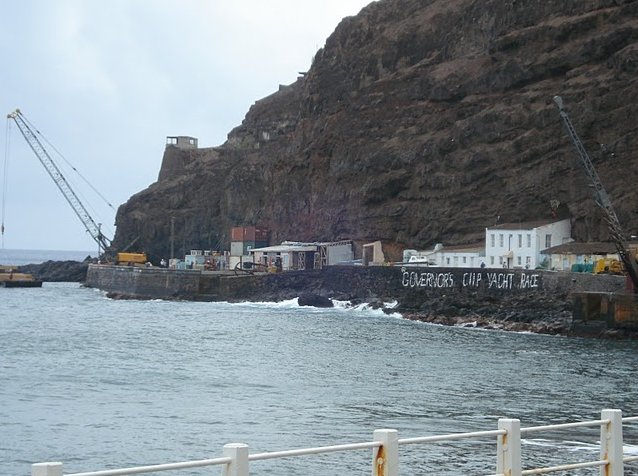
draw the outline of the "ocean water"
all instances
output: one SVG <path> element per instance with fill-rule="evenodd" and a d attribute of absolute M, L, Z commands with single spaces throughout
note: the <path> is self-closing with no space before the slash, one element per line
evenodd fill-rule
<path fill-rule="evenodd" d="M 39 264 L 50 260 L 57 261 L 77 261 L 82 262 L 88 256 L 96 256 L 98 251 L 71 251 L 49 250 L 26 250 L 8 249 L 0 248 L 0 265 L 10 265 L 21 266 L 29 264 Z"/>
<path fill-rule="evenodd" d="M 599 418 L 602 408 L 621 408 L 626 416 L 638 415 L 637 343 L 568 338 L 438 326 L 411 321 L 366 308 L 301 309 L 295 302 L 245 304 L 109 300 L 102 292 L 71 283 L 45 283 L 41 289 L 0 289 L 0 475 L 27 476 L 32 462 L 63 461 L 65 474 L 218 457 L 225 443 L 248 443 L 252 453 L 368 441 L 377 428 L 397 428 L 400 438 L 495 429 L 499 417 L 520 418 L 523 426 Z M 401 475 L 481 475 L 495 473 L 495 439 L 480 439 L 464 442 L 400 447 Z M 525 467 L 597 459 L 598 430 L 574 429 L 563 432 L 533 434 L 523 444 Z M 251 475 L 369 475 L 371 452 L 365 451 L 251 462 Z M 638 430 L 628 426 L 625 435 L 626 452 L 638 455 Z M 220 475 L 220 467 L 160 473 L 168 475 Z M 568 474 L 599 474 L 590 468 Z M 636 462 L 624 474 L 638 474 Z"/>

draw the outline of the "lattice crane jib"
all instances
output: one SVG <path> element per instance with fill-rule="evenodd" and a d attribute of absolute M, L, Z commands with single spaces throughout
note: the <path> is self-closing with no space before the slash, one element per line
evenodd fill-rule
<path fill-rule="evenodd" d="M 581 164 L 589 180 L 594 192 L 595 202 L 603 212 L 609 230 L 610 236 L 614 243 L 619 256 L 624 266 L 627 273 L 633 284 L 634 292 L 638 293 L 638 265 L 629 250 L 624 238 L 624 234 L 616 213 L 614 209 L 611 201 L 597 173 L 589 156 L 576 131 L 566 111 L 561 97 L 556 95 L 553 99 L 557 106 L 564 126 L 574 145 Z"/>
<path fill-rule="evenodd" d="M 7 115 L 7 119 L 12 119 L 15 123 L 26 141 L 36 156 L 83 224 L 86 230 L 103 251 L 110 247 L 110 241 L 101 231 L 100 226 L 96 223 L 71 187 L 66 179 L 38 137 L 36 133 L 29 124 L 19 109 Z"/>

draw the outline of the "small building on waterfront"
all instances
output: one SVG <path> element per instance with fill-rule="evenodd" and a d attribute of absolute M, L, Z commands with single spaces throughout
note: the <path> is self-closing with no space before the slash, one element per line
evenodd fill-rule
<path fill-rule="evenodd" d="M 321 269 L 326 266 L 334 265 L 344 261 L 352 260 L 354 255 L 352 241 L 326 242 L 298 242 L 284 241 L 279 245 L 257 248 L 249 250 L 253 262 L 268 269 L 273 268 L 284 271 L 291 270 Z"/>
<path fill-rule="evenodd" d="M 478 267 L 484 262 L 485 256 L 485 244 L 481 242 L 474 244 L 450 246 L 445 246 L 441 243 L 437 243 L 434 248 L 422 251 L 410 250 L 404 250 L 403 263 L 409 266 L 428 266 L 459 267 L 463 268 L 472 267 Z"/>
<path fill-rule="evenodd" d="M 433 255 L 434 262 L 440 266 L 447 267 L 459 267 L 463 268 L 472 267 L 479 267 L 485 262 L 485 244 L 481 241 L 480 243 L 454 246 L 442 246 L 438 249 L 435 249 Z"/>
<path fill-rule="evenodd" d="M 615 244 L 611 242 L 571 242 L 565 244 L 552 247 L 542 251 L 541 254 L 545 256 L 548 262 L 548 268 L 563 271 L 588 272 L 593 272 L 595 264 L 600 260 L 620 260 Z M 631 253 L 636 254 L 637 242 L 628 244 Z"/>
<path fill-rule="evenodd" d="M 511 223 L 499 224 L 485 229 L 485 263 L 487 267 L 521 268 L 533 269 L 540 266 L 548 267 L 547 257 L 541 254 L 543 250 L 573 241 L 571 237 L 571 223 L 569 219 L 562 220 L 544 220 L 531 222 Z"/>

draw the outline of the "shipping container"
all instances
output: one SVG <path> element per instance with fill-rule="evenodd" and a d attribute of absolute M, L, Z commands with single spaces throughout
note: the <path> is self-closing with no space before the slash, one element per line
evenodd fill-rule
<path fill-rule="evenodd" d="M 232 227 L 231 232 L 231 241 L 234 242 L 239 242 L 243 241 L 244 237 L 243 234 L 245 233 L 243 232 L 244 228 L 242 227 Z"/>
<path fill-rule="evenodd" d="M 244 227 L 233 227 L 231 230 L 231 241 L 268 242 L 268 236 L 269 232 L 267 228 L 261 227 L 249 226 Z"/>

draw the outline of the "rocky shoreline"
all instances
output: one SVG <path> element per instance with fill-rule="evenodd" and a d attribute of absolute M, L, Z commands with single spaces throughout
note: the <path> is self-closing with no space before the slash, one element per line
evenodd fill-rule
<path fill-rule="evenodd" d="M 241 280 L 251 289 L 250 293 L 240 292 L 236 298 L 227 295 L 228 300 L 276 301 L 298 297 L 301 304 L 322 307 L 330 307 L 333 299 L 347 301 L 354 305 L 365 303 L 390 313 L 399 313 L 406 319 L 442 325 L 540 334 L 619 339 L 638 339 L 638 332 L 628 329 L 613 329 L 591 322 L 586 326 L 574 324 L 569 288 L 563 289 L 559 281 L 551 282 L 551 291 L 538 293 L 486 294 L 467 292 L 409 292 L 403 287 L 397 287 L 391 269 L 352 270 L 342 268 L 322 272 L 285 273 Z M 19 271 L 32 274 L 37 279 L 50 282 L 75 282 L 86 283 L 88 266 L 95 261 L 87 257 L 83 262 L 71 261 L 48 261 L 44 263 L 21 266 Z M 105 289 L 109 297 L 115 299 L 194 299 L 193 295 L 169 295 L 159 296 L 156 292 L 144 295 L 131 291 Z M 593 288 L 591 277 L 577 276 L 583 282 L 580 287 Z M 570 288 L 579 290 L 579 283 L 574 278 L 570 282 Z M 384 303 L 397 301 L 396 306 L 389 308 Z M 597 279 L 598 284 L 610 280 Z M 612 289 L 608 283 L 605 289 Z"/>
<path fill-rule="evenodd" d="M 65 261 L 54 261 L 50 260 L 43 263 L 23 265 L 18 267 L 18 271 L 22 273 L 27 273 L 32 275 L 37 279 L 46 282 L 85 282 L 89 263 L 95 263 L 96 260 L 90 257 L 81 262 L 69 260 Z"/>
<path fill-rule="evenodd" d="M 482 316 L 438 316 L 416 313 L 402 313 L 402 317 L 406 319 L 447 326 L 475 328 L 504 331 L 574 337 L 607 339 L 616 340 L 638 340 L 638 332 L 627 329 L 610 329 L 600 325 L 574 326 L 570 317 L 564 320 L 534 320 L 527 322 L 508 321 Z"/>
<path fill-rule="evenodd" d="M 149 268 L 132 270 L 124 268 L 101 265 L 88 267 L 87 286 L 105 290 L 110 297 L 122 299 L 159 299 L 238 302 L 247 301 L 279 301 L 301 297 L 302 304 L 328 306 L 331 300 L 348 301 L 354 306 L 365 303 L 389 313 L 400 313 L 404 318 L 437 324 L 555 335 L 612 338 L 636 338 L 637 331 L 616 326 L 609 319 L 585 322 L 574 314 L 573 293 L 591 292 L 612 294 L 622 291 L 625 281 L 619 276 L 596 276 L 589 274 L 515 270 L 478 270 L 469 268 L 437 268 L 436 272 L 400 267 L 329 267 L 324 269 L 242 276 L 226 273 L 183 271 Z M 480 286 L 468 284 L 467 276 L 485 273 Z M 537 287 L 529 288 L 522 285 L 529 274 L 534 274 Z M 496 274 L 508 279 L 496 280 Z"/>

